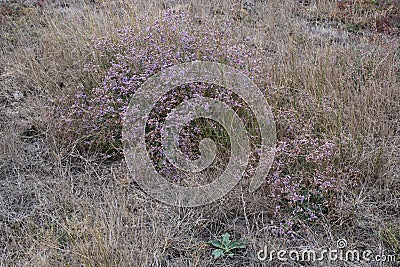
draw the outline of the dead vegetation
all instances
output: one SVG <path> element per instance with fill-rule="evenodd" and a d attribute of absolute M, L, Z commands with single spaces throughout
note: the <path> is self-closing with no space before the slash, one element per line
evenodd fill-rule
<path fill-rule="evenodd" d="M 345 238 L 350 249 L 370 250 L 376 253 L 396 254 L 399 261 L 400 227 L 400 98 L 399 3 L 394 1 L 257 1 L 244 3 L 240 1 L 139 1 L 60 1 L 6 1 L 0 5 L 0 253 L 0 266 L 276 266 L 280 262 L 259 262 L 256 253 L 266 245 L 272 250 L 296 248 L 335 248 L 337 239 Z M 293 235 L 276 236 L 276 227 L 286 228 L 285 221 L 276 222 L 268 183 L 252 195 L 242 183 L 221 200 L 210 205 L 193 209 L 175 208 L 153 201 L 132 182 L 123 160 L 99 160 L 95 152 L 87 153 L 78 150 L 75 142 L 63 142 L 56 133 L 57 119 L 49 113 L 55 99 L 75 92 L 87 77 L 82 70 L 93 52 L 90 42 L 96 38 L 113 38 L 114 30 L 129 25 L 139 29 L 152 24 L 167 8 L 175 8 L 206 21 L 234 17 L 236 34 L 246 39 L 263 62 L 259 67 L 272 93 L 267 100 L 277 114 L 280 109 L 319 119 L 312 122 L 340 145 L 341 161 L 332 167 L 350 170 L 344 188 L 337 196 L 337 202 L 328 215 L 311 224 L 296 217 Z M 247 248 L 233 257 L 213 260 L 207 242 L 228 231 L 234 238 L 246 240 Z M 375 266 L 370 263 L 349 263 L 337 261 L 328 263 L 324 266 Z M 285 128 L 279 126 L 278 137 L 283 137 Z M 285 116 L 276 116 L 284 121 Z"/>

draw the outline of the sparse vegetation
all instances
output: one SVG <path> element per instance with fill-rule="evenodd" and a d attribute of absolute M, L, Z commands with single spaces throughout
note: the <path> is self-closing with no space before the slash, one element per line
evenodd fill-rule
<path fill-rule="evenodd" d="M 209 242 L 215 249 L 212 252 L 214 259 L 225 256 L 233 257 L 235 255 L 235 251 L 239 249 L 243 249 L 247 246 L 245 246 L 245 242 L 242 240 L 231 240 L 230 238 L 230 234 L 228 233 L 224 233 L 219 240 L 213 240 Z"/>

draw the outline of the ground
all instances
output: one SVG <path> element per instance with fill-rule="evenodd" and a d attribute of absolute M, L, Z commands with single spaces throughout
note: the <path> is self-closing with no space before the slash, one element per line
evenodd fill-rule
<path fill-rule="evenodd" d="M 390 262 L 370 262 L 334 261 L 321 263 L 290 260 L 286 266 L 400 266 L 400 49 L 400 1 L 235 1 L 169 1 L 159 0 L 136 3 L 122 0 L 114 1 L 97 0 L 89 1 L 22 1 L 6 0 L 0 4 L 0 235 L 0 265 L 8 266 L 276 266 L 282 263 L 276 256 L 273 261 L 257 259 L 257 253 L 267 245 L 268 250 L 336 249 L 338 240 L 347 240 L 346 248 L 360 251 L 371 250 L 374 254 L 395 255 L 397 260 Z M 230 19 L 236 24 L 232 31 L 252 49 L 260 60 L 259 70 L 271 90 L 266 92 L 277 122 L 278 142 L 290 137 L 285 122 L 293 109 L 300 118 L 310 118 L 319 130 L 340 145 L 340 159 L 332 168 L 348 171 L 344 185 L 333 197 L 335 206 L 311 223 L 288 212 L 275 216 L 276 200 L 271 197 L 270 185 L 266 183 L 254 193 L 249 193 L 246 182 L 240 183 L 223 198 L 209 205 L 196 208 L 173 207 L 155 201 L 139 188 L 130 175 L 123 158 L 104 159 L 97 154 L 79 149 L 79 139 L 70 142 L 60 139 L 58 117 L 51 113 L 61 96 L 74 94 L 82 83 L 84 66 L 93 54 L 92 39 L 113 38 L 115 29 L 131 25 L 143 29 L 166 11 L 172 9 L 206 21 Z M 213 258 L 210 242 L 225 233 L 230 233 L 232 238 L 245 240 L 246 248 L 238 250 L 233 257 Z M 289 234 L 280 232 L 288 222 L 294 225 Z"/>

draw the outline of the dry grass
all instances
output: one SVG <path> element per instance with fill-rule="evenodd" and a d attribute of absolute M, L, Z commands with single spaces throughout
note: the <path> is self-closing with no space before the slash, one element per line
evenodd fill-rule
<path fill-rule="evenodd" d="M 333 1 L 256 1 L 251 10 L 239 1 L 208 1 L 198 0 L 187 3 L 166 0 L 144 1 L 68 1 L 68 5 L 56 0 L 42 7 L 24 7 L 16 1 L 4 2 L 16 10 L 14 14 L 0 20 L 0 141 L 0 266 L 260 266 L 264 264 L 274 266 L 279 263 L 260 263 L 255 254 L 267 244 L 271 249 L 310 248 L 335 248 L 337 239 L 346 238 L 350 248 L 399 253 L 400 245 L 400 61 L 399 36 L 388 30 L 376 31 L 372 28 L 365 28 L 360 32 L 349 31 L 349 24 L 360 18 L 331 19 L 336 16 L 362 16 L 357 13 L 346 13 Z M 339 140 L 343 153 L 341 165 L 355 170 L 342 193 L 338 205 L 330 215 L 311 225 L 299 221 L 303 228 L 292 238 L 271 236 L 274 207 L 269 202 L 267 185 L 250 196 L 244 183 L 238 186 L 221 200 L 211 205 L 193 209 L 169 207 L 153 201 L 130 181 L 126 167 L 122 161 L 105 162 L 80 153 L 73 145 L 61 142 L 54 134 L 55 119 L 47 114 L 51 100 L 72 92 L 87 78 L 81 71 L 92 53 L 90 43 L 93 37 L 112 37 L 115 29 L 123 26 L 144 27 L 160 16 L 163 10 L 170 7 L 182 10 L 205 20 L 220 19 L 225 16 L 236 17 L 238 35 L 248 36 L 263 64 L 258 67 L 266 74 L 265 80 L 275 90 L 290 91 L 297 100 L 308 104 L 283 103 L 278 99 L 271 99 L 273 108 L 284 107 L 296 109 L 301 113 L 316 113 L 318 119 L 315 123 L 328 135 Z M 232 258 L 213 260 L 208 242 L 225 232 L 246 240 L 248 248 Z M 336 261 L 324 266 L 379 266 L 371 263 L 347 263 Z"/>

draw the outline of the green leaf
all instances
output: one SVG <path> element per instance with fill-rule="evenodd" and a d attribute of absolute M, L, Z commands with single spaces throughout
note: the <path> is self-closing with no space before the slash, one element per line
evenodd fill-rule
<path fill-rule="evenodd" d="M 216 249 L 212 251 L 212 256 L 213 254 L 214 259 L 216 259 L 220 257 L 225 255 L 223 250 L 221 249 Z"/>
<path fill-rule="evenodd" d="M 246 248 L 245 241 L 243 240 L 232 240 L 230 239 L 230 235 L 229 233 L 225 233 L 221 235 L 221 239 L 219 240 L 212 240 L 207 242 L 218 249 L 213 250 L 212 254 L 215 259 L 226 255 L 230 257 L 232 257 L 236 254 L 232 251 L 235 249 L 241 249 Z"/>
<path fill-rule="evenodd" d="M 242 248 L 240 249 L 246 248 L 245 242 L 242 240 L 238 240 L 236 241 L 235 241 L 229 244 L 229 248 L 232 249 L 238 249 Z"/>
<path fill-rule="evenodd" d="M 223 249 L 224 247 L 222 243 L 218 240 L 211 240 L 213 241 L 209 241 L 208 243 L 215 247 Z"/>
<path fill-rule="evenodd" d="M 230 235 L 229 233 L 225 233 L 221 236 L 222 238 L 222 244 L 226 246 L 230 245 L 228 244 L 231 243 L 230 236 Z"/>

